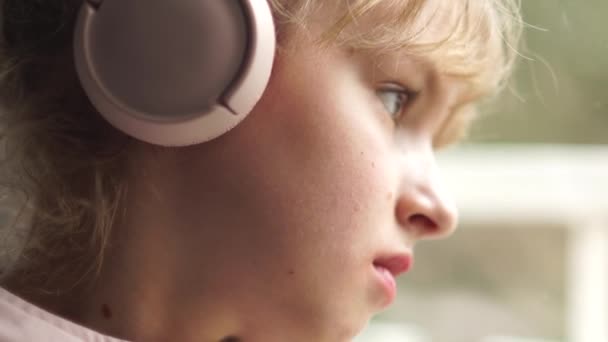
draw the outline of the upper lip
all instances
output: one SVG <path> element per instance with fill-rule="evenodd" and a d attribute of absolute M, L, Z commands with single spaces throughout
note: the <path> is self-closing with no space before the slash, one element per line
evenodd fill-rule
<path fill-rule="evenodd" d="M 402 252 L 400 253 L 396 253 L 381 257 L 375 259 L 373 263 L 376 266 L 382 267 L 386 269 L 395 277 L 399 275 L 408 271 L 411 267 L 413 263 L 413 257 L 412 253 L 406 252 Z"/>

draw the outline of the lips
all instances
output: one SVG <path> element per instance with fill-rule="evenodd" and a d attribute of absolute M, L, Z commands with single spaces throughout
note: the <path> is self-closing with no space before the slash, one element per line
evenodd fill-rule
<path fill-rule="evenodd" d="M 373 265 L 379 283 L 384 290 L 384 292 L 386 299 L 385 305 L 389 305 L 395 300 L 397 291 L 396 278 L 399 275 L 406 272 L 411 268 L 413 261 L 411 254 L 407 254 L 398 254 L 386 257 L 382 257 L 374 260 Z"/>
<path fill-rule="evenodd" d="M 397 277 L 399 275 L 408 271 L 411 267 L 413 263 L 413 257 L 409 254 L 400 254 L 382 258 L 376 259 L 374 262 L 374 266 L 386 269 L 391 273 L 393 277 Z"/>

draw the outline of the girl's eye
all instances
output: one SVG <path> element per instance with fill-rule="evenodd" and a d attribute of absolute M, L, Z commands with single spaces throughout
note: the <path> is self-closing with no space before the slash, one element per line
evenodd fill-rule
<path fill-rule="evenodd" d="M 395 85 L 389 85 L 377 90 L 377 95 L 382 102 L 385 108 L 389 113 L 394 120 L 400 117 L 408 103 L 413 99 L 414 94 L 410 91 L 405 88 Z"/>

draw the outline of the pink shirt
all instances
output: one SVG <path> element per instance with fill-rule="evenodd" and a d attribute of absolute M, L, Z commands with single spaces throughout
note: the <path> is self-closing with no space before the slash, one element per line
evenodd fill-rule
<path fill-rule="evenodd" d="M 52 314 L 25 301 L 0 287 L 0 342 L 128 342 L 126 341 L 106 336 Z"/>

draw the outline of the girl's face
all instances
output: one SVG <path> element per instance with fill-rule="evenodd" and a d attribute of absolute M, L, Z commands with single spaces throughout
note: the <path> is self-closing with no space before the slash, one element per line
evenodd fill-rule
<path fill-rule="evenodd" d="M 395 297 L 383 267 L 397 273 L 404 271 L 411 260 L 415 243 L 422 239 L 443 237 L 452 233 L 456 225 L 456 209 L 442 187 L 434 158 L 433 143 L 441 127 L 459 101 L 461 85 L 457 81 L 441 75 L 425 60 L 397 53 L 374 56 L 336 46 L 322 50 L 304 34 L 295 32 L 290 46 L 278 53 L 270 83 L 262 99 L 244 122 L 224 136 L 211 142 L 178 150 L 177 159 L 166 176 L 166 184 L 158 187 L 179 249 L 177 259 L 184 269 L 177 278 L 180 293 L 192 310 L 209 308 L 209 297 L 236 316 L 243 335 L 269 341 L 346 341 L 358 333 L 372 316 L 387 306 Z"/>

